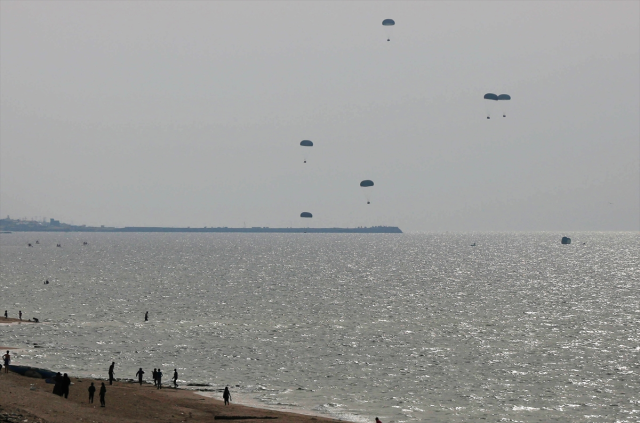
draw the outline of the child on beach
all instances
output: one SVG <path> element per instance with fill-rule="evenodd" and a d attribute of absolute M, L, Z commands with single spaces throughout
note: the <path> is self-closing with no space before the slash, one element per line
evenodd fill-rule
<path fill-rule="evenodd" d="M 94 395 L 96 389 L 93 382 L 91 382 L 91 386 L 88 388 L 89 396 L 89 403 L 93 403 Z"/>
<path fill-rule="evenodd" d="M 231 397 L 230 392 L 228 387 L 229 386 L 225 387 L 223 394 L 224 404 L 227 405 L 228 405 L 231 400 Z"/>
<path fill-rule="evenodd" d="M 141 369 L 143 368 L 139 368 L 138 373 L 137 371 L 136 376 L 138 376 L 139 380 L 139 384 L 142 385 L 143 381 L 143 375 L 145 372 Z"/>
<path fill-rule="evenodd" d="M 102 382 L 101 387 L 99 394 L 100 397 L 101 407 L 105 407 L 105 402 L 106 388 L 104 382 Z"/>
<path fill-rule="evenodd" d="M 5 368 L 5 373 L 8 373 L 8 369 L 11 359 L 11 357 L 9 352 L 8 349 L 5 355 L 3 355 L 3 359 Z"/>

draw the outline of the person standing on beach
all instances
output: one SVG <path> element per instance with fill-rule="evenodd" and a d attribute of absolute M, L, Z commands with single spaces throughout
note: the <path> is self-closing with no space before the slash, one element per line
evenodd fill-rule
<path fill-rule="evenodd" d="M 96 389 L 93 382 L 91 382 L 91 384 L 89 388 L 88 387 L 89 397 L 89 403 L 93 403 L 94 398 L 94 394 L 96 390 Z"/>
<path fill-rule="evenodd" d="M 177 384 L 178 374 L 177 369 L 174 369 L 173 381 L 174 383 L 174 387 L 176 390 L 178 386 Z"/>
<path fill-rule="evenodd" d="M 109 377 L 109 383 L 111 386 L 114 379 L 114 370 L 115 362 L 112 362 L 110 366 L 108 371 Z"/>
<path fill-rule="evenodd" d="M 152 375 L 154 383 L 154 386 L 157 386 L 157 369 L 155 368 L 154 367 Z"/>
<path fill-rule="evenodd" d="M 7 350 L 6 354 L 2 356 L 3 360 L 5 369 L 5 373 L 8 373 L 8 369 L 11 359 L 11 357 L 9 351 Z M 6 316 L 6 311 L 5 314 Z"/>
<path fill-rule="evenodd" d="M 145 322 L 148 321 L 148 311 L 145 312 L 145 318 L 144 316 Z"/>
<path fill-rule="evenodd" d="M 231 400 L 231 395 L 228 387 L 229 386 L 225 387 L 223 394 L 224 404 L 228 406 Z"/>
<path fill-rule="evenodd" d="M 7 310 L 5 310 L 4 315 L 5 319 L 9 318 L 8 317 L 8 313 Z"/>
<path fill-rule="evenodd" d="M 143 376 L 144 372 L 141 367 L 140 369 L 139 367 L 138 373 L 137 371 L 136 376 L 138 376 L 139 380 L 139 384 L 142 385 L 143 381 Z"/>
<path fill-rule="evenodd" d="M 161 379 L 163 375 L 160 369 L 158 369 L 156 374 L 157 380 L 157 389 L 161 389 Z"/>
<path fill-rule="evenodd" d="M 106 404 L 105 403 L 106 387 L 103 381 L 99 392 L 100 401 L 101 403 L 101 407 L 105 407 Z"/>
<path fill-rule="evenodd" d="M 19 314 L 19 320 L 22 320 L 22 312 L 20 309 Z"/>
<path fill-rule="evenodd" d="M 53 392 L 55 395 L 62 396 L 63 394 L 63 377 L 62 375 L 59 371 L 54 378 L 54 385 Z"/>
<path fill-rule="evenodd" d="M 70 378 L 68 377 L 67 373 L 64 373 L 62 384 L 62 388 L 64 398 L 68 398 L 69 390 L 71 382 Z"/>

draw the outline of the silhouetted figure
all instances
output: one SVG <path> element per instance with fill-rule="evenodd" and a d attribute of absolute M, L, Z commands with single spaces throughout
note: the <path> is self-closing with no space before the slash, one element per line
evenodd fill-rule
<path fill-rule="evenodd" d="M 19 311 L 19 319 L 22 320 L 22 313 L 23 312 Z"/>
<path fill-rule="evenodd" d="M 32 247 L 32 244 L 30 243 L 28 243 L 28 247 Z"/>
<path fill-rule="evenodd" d="M 8 314 L 7 310 L 5 310 L 4 315 L 5 318 L 8 318 Z"/>
<path fill-rule="evenodd" d="M 375 419 L 375 423 L 382 423 L 377 416 Z"/>
<path fill-rule="evenodd" d="M 223 394 L 224 404 L 227 405 L 228 405 L 231 400 L 231 395 L 229 390 L 228 387 L 225 387 Z"/>
<path fill-rule="evenodd" d="M 88 388 L 89 396 L 89 403 L 93 403 L 94 398 L 94 394 L 96 390 L 96 389 L 93 382 L 91 382 L 91 386 Z"/>
<path fill-rule="evenodd" d="M 34 317 L 33 320 L 34 322 L 38 323 L 39 321 L 39 319 Z"/>
<path fill-rule="evenodd" d="M 68 398 L 70 383 L 71 385 L 71 381 L 67 374 L 68 373 L 64 373 L 62 384 L 62 386 L 63 394 L 64 398 Z"/>
<path fill-rule="evenodd" d="M 114 380 L 114 368 L 115 364 L 113 361 L 109 368 L 108 372 L 109 378 L 109 384 L 112 385 L 112 383 Z"/>
<path fill-rule="evenodd" d="M 58 244 L 55 246 L 60 247 L 61 247 L 61 244 Z"/>
<path fill-rule="evenodd" d="M 2 356 L 5 368 L 5 373 L 8 373 L 8 368 L 10 364 L 11 358 L 9 351 L 7 350 L 6 354 Z M 5 311 L 5 315 L 6 317 L 6 313 Z"/>
<path fill-rule="evenodd" d="M 178 375 L 177 369 L 174 369 L 174 373 L 173 378 L 174 388 L 177 389 L 178 385 L 177 383 Z"/>
<path fill-rule="evenodd" d="M 54 384 L 53 393 L 57 395 L 62 396 L 63 394 L 63 377 L 62 375 L 59 371 L 54 378 Z"/>
<path fill-rule="evenodd" d="M 138 373 L 137 371 L 136 376 L 138 376 L 139 380 L 139 384 L 142 385 L 143 381 L 144 370 L 143 372 L 142 368 L 139 368 Z"/>
<path fill-rule="evenodd" d="M 154 386 L 157 386 L 157 370 L 155 367 L 153 370 L 152 377 L 153 375 Z"/>
<path fill-rule="evenodd" d="M 146 322 L 147 320 L 148 322 L 148 311 L 146 311 L 145 314 L 144 318 Z"/>
<path fill-rule="evenodd" d="M 45 285 L 50 283 L 49 282 L 48 280 L 47 280 L 46 279 L 44 283 Z"/>
<path fill-rule="evenodd" d="M 156 374 L 157 376 L 157 389 L 161 389 L 161 380 L 163 375 L 160 369 L 158 369 Z"/>
<path fill-rule="evenodd" d="M 100 399 L 101 407 L 105 407 L 106 404 L 105 403 L 106 387 L 104 383 L 105 382 L 102 382 L 99 394 Z"/>

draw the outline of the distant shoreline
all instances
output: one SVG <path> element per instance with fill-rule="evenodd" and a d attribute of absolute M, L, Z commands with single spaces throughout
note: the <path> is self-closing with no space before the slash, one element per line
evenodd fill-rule
<path fill-rule="evenodd" d="M 98 232 L 121 233 L 126 232 L 149 233 L 175 232 L 188 233 L 376 233 L 399 234 L 403 233 L 399 227 L 385 226 L 346 228 L 278 228 L 262 227 L 240 228 L 219 227 L 211 228 L 194 228 L 188 227 L 184 228 L 160 227 L 126 227 L 122 228 L 108 227 L 95 227 L 64 225 L 65 226 L 43 226 L 12 225 L 2 227 L 2 232 L 6 233 L 15 232 Z"/>

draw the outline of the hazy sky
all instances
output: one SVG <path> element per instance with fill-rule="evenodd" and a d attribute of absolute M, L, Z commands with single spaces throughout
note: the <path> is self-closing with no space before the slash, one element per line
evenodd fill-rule
<path fill-rule="evenodd" d="M 129 226 L 326 226 L 397 225 L 407 231 L 484 230 L 640 230 L 640 1 L 546 2 L 227 2 L 112 2 L 0 1 L 0 215 L 15 218 L 50 217 L 77 224 Z M 512 95 L 505 119 L 497 112 L 487 121 L 483 96 L 487 91 Z M 372 178 L 371 205 L 367 205 L 359 181 Z M 381 21 L 387 17 L 396 20 L 390 43 Z M 303 138 L 314 142 L 307 164 L 303 164 Z M 303 210 L 315 214 L 311 221 L 298 218 Z"/>

